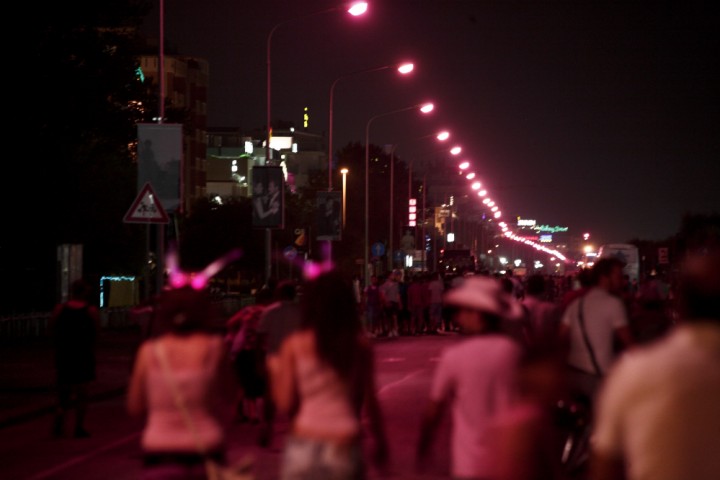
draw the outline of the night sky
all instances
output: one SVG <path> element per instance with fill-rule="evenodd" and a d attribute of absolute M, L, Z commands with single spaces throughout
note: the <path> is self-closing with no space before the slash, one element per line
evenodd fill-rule
<path fill-rule="evenodd" d="M 364 143 L 366 123 L 371 116 L 433 100 L 437 110 L 427 117 L 409 111 L 372 121 L 371 144 L 398 144 L 396 156 L 423 160 L 440 147 L 418 138 L 444 128 L 452 132 L 451 144 L 459 144 L 508 221 L 518 215 L 546 224 L 567 226 L 577 234 L 588 231 L 597 242 L 621 242 L 635 238 L 660 241 L 677 232 L 683 214 L 720 212 L 720 132 L 719 17 L 710 10 L 710 1 L 693 8 L 685 2 L 533 1 L 388 0 L 372 2 L 364 18 L 335 13 L 297 18 L 338 4 L 315 0 L 212 0 L 165 0 L 165 30 L 169 48 L 209 60 L 210 78 L 208 113 L 209 127 L 239 127 L 248 132 L 266 124 L 266 39 L 272 27 L 281 22 L 272 39 L 273 117 L 302 125 L 302 107 L 310 107 L 310 132 L 327 133 L 330 86 L 335 79 L 359 71 L 411 59 L 416 65 L 415 73 L 401 78 L 391 70 L 353 75 L 338 82 L 334 96 L 334 150 L 350 142 Z M 158 29 L 158 8 L 145 24 L 149 34 Z"/>

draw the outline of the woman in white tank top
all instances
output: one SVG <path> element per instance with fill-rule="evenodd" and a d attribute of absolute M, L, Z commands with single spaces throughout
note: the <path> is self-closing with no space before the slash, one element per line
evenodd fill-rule
<path fill-rule="evenodd" d="M 381 468 L 387 461 L 387 444 L 381 412 L 374 385 L 374 359 L 371 345 L 363 334 L 356 306 L 351 283 L 335 271 L 324 273 L 305 284 L 301 301 L 303 308 L 302 327 L 285 340 L 278 356 L 269 367 L 272 374 L 272 392 L 278 409 L 292 416 L 291 431 L 284 448 L 280 478 L 284 480 L 319 479 L 362 479 L 365 475 L 361 445 L 361 416 L 366 413 L 375 443 L 375 462 Z"/>

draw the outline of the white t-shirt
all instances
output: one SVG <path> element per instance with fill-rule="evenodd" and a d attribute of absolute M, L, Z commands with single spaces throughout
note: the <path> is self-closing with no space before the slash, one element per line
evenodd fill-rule
<path fill-rule="evenodd" d="M 569 327 L 570 347 L 567 363 L 588 373 L 596 373 L 593 365 L 589 351 L 584 341 L 578 318 L 579 307 L 582 303 L 582 310 L 586 332 L 602 374 L 607 372 L 615 359 L 613 348 L 613 342 L 615 330 L 628 325 L 626 309 L 621 299 L 600 288 L 593 288 L 583 296 L 572 301 L 565 311 L 561 323 Z"/>
<path fill-rule="evenodd" d="M 495 416 L 508 410 L 516 397 L 516 369 L 520 355 L 520 350 L 516 343 L 508 337 L 500 335 L 483 335 L 472 337 L 446 349 L 442 354 L 433 378 L 430 399 L 439 402 L 450 398 L 452 414 L 452 426 L 451 454 L 452 475 L 456 477 L 473 477 L 489 475 L 492 467 L 489 435 Z"/>
<path fill-rule="evenodd" d="M 603 455 L 621 456 L 626 460 L 628 480 L 674 480 L 678 479 L 715 480 L 720 479 L 720 325 L 689 323 L 678 327 L 666 337 L 654 344 L 629 351 L 613 368 L 600 393 L 594 436 L 594 448 Z"/>

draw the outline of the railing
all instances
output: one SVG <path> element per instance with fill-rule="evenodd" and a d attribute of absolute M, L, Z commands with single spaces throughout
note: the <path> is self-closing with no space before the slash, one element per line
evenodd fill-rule
<path fill-rule="evenodd" d="M 32 312 L 27 314 L 4 317 L 0 317 L 0 342 L 19 339 L 39 338 L 49 336 L 49 323 L 51 312 Z M 139 315 L 133 312 L 134 307 L 124 307 L 104 308 L 100 310 L 101 328 L 106 329 L 124 328 L 138 325 Z M 230 295 L 216 300 L 216 304 L 220 307 L 221 312 L 228 317 L 244 306 L 254 303 L 254 298 L 249 295 Z"/>

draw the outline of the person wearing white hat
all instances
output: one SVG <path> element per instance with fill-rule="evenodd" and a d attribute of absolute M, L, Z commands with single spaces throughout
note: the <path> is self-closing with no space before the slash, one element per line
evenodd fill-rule
<path fill-rule="evenodd" d="M 508 319 L 516 319 L 522 316 L 522 308 L 502 288 L 497 279 L 484 276 L 470 276 L 458 287 L 448 291 L 444 296 L 444 305 L 454 310 L 454 319 L 465 337 L 459 343 L 444 349 L 435 371 L 430 393 L 430 401 L 423 418 L 417 450 L 418 469 L 428 458 L 434 435 L 446 405 L 452 410 L 451 468 L 452 477 L 456 479 L 479 479 L 492 477 L 492 463 L 489 433 L 495 417 L 509 409 L 517 396 L 516 372 L 521 355 L 521 345 L 502 332 L 501 323 Z"/>

